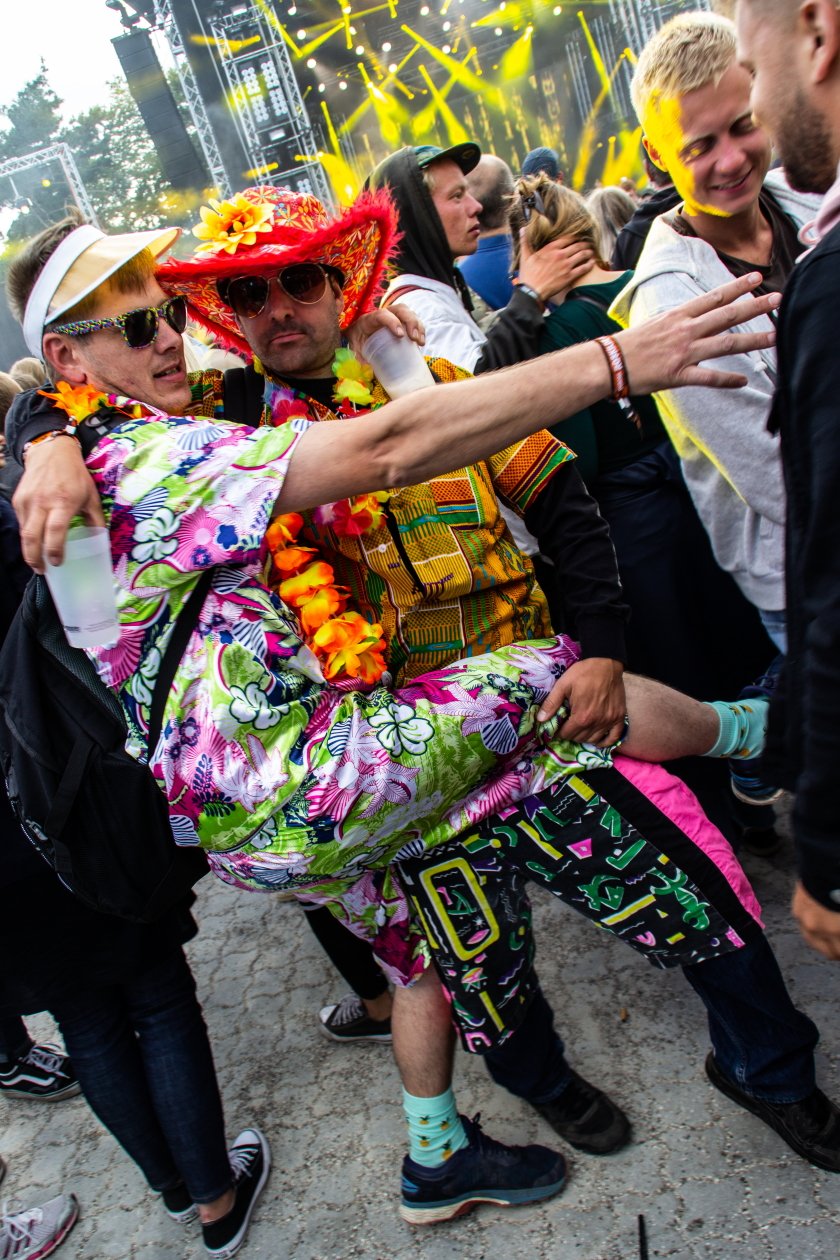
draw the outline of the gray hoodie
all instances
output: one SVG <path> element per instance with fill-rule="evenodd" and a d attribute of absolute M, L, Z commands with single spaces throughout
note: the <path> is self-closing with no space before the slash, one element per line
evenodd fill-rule
<path fill-rule="evenodd" d="M 746 597 L 761 610 L 784 609 L 784 527 L 785 501 L 778 437 L 766 431 L 776 372 L 774 348 L 715 360 L 714 367 L 743 374 L 749 383 L 735 392 L 690 386 L 655 394 L 664 425 L 680 458 L 688 489 L 709 535 L 717 562 L 734 577 Z M 610 314 L 623 326 L 636 326 L 733 278 L 712 247 L 701 239 L 679 235 L 662 217 L 655 219 L 633 278 L 611 306 Z M 821 199 L 792 191 L 778 170 L 769 173 L 764 184 L 798 227 L 815 217 Z M 738 331 L 763 331 L 773 326 L 766 315 L 739 327 Z"/>

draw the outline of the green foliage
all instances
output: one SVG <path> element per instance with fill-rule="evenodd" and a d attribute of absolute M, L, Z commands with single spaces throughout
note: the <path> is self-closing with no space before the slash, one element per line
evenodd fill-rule
<path fill-rule="evenodd" d="M 109 95 L 105 104 L 96 106 L 75 118 L 62 130 L 61 138 L 74 153 L 81 178 L 94 205 L 104 230 L 123 231 L 156 226 L 167 219 L 165 202 L 171 187 L 164 178 L 156 152 L 134 101 L 124 80 L 116 79 L 108 84 Z"/>
<path fill-rule="evenodd" d="M 65 123 L 61 117 L 61 101 L 50 87 L 43 64 L 40 73 L 26 84 L 7 107 L 0 106 L 0 162 L 61 142 L 69 145 L 84 186 L 104 230 L 122 231 L 190 221 L 197 216 L 194 202 L 187 204 L 163 177 L 158 157 L 124 79 L 110 81 L 106 100 Z M 63 217 L 74 200 L 59 161 L 0 179 L 0 205 L 12 206 L 23 198 L 31 202 L 27 213 L 19 213 L 6 232 L 7 248 Z"/>

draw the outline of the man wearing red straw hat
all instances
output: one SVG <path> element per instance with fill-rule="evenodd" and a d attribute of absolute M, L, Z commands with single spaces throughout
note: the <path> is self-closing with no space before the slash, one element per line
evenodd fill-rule
<path fill-rule="evenodd" d="M 169 329 L 181 322 L 173 301 L 159 302 L 160 288 L 149 280 L 120 297 L 105 291 L 89 311 L 70 310 L 57 320 L 51 316 L 49 299 L 36 311 L 32 294 L 39 294 L 37 277 L 50 267 L 50 261 L 28 259 L 30 274 L 23 288 L 28 294 L 26 324 L 42 321 L 44 348 L 54 369 L 77 387 L 67 391 L 69 404 L 78 401 L 77 390 L 95 392 L 118 387 L 119 368 L 136 355 L 136 372 L 147 373 L 149 389 L 144 415 L 126 421 L 125 411 L 103 421 L 101 399 L 87 400 L 83 423 L 105 433 L 90 461 L 103 487 L 116 486 L 122 524 L 111 515 L 112 540 L 119 553 L 118 569 L 128 580 L 121 595 L 127 631 L 114 657 L 97 662 L 121 697 L 131 729 L 143 730 L 141 682 L 151 633 L 157 638 L 162 627 L 160 617 L 138 623 L 136 602 L 149 579 L 171 573 L 176 588 L 183 589 L 203 566 L 221 564 L 219 583 L 206 618 L 208 635 L 204 648 L 195 642 L 184 684 L 195 666 L 200 686 L 189 685 L 172 711 L 164 746 L 148 753 L 167 788 L 173 812 L 173 828 L 183 843 L 198 835 L 197 822 L 219 870 L 231 881 L 246 886 L 311 889 L 313 876 L 354 878 L 353 871 L 384 874 L 386 881 L 369 880 L 369 886 L 380 893 L 379 902 L 389 927 L 400 927 L 398 917 L 388 924 L 388 872 L 381 869 L 395 858 L 397 844 L 401 862 L 416 851 L 416 841 L 402 842 L 417 811 L 399 816 L 400 802 L 409 803 L 417 793 L 409 785 L 421 771 L 427 775 L 417 804 L 428 812 L 445 806 L 454 790 L 458 798 L 473 785 L 478 762 L 468 772 L 464 756 L 479 753 L 481 758 L 509 757 L 518 747 L 511 716 L 543 682 L 524 683 L 535 646 L 525 645 L 512 654 L 502 653 L 458 666 L 463 677 L 485 676 L 502 709 L 481 718 L 481 696 L 459 701 L 451 688 L 450 671 L 444 670 L 393 695 L 381 686 L 367 701 L 354 678 L 324 689 L 323 672 L 315 681 L 315 660 L 280 602 L 259 582 L 252 536 L 257 523 L 266 519 L 256 500 L 248 497 L 252 484 L 276 501 L 278 480 L 285 486 L 279 506 L 294 507 L 320 502 L 332 493 L 356 495 L 379 485 L 439 476 L 449 460 L 475 458 L 498 440 L 521 438 L 535 423 L 522 414 L 521 398 L 528 396 L 531 409 L 551 420 L 593 399 L 608 388 L 604 367 L 593 346 L 567 352 L 556 361 L 544 360 L 539 373 L 530 368 L 513 369 L 506 378 L 511 390 L 500 393 L 494 382 L 464 382 L 450 386 L 433 399 L 429 390 L 413 399 L 391 404 L 381 412 L 351 425 L 339 424 L 333 437 L 320 425 L 310 426 L 297 398 L 277 398 L 287 404 L 283 423 L 274 432 L 257 434 L 200 420 L 170 420 L 154 404 L 160 389 L 176 385 L 180 363 Z M 739 1030 L 731 1051 L 749 1056 L 748 1074 L 763 1078 L 784 1059 L 789 1074 L 791 1059 L 802 1072 L 793 1088 L 807 1093 L 811 1086 L 813 1026 L 791 1008 L 770 954 L 762 983 L 737 985 L 740 1005 L 732 1009 L 719 986 L 725 975 L 731 983 L 742 959 L 757 959 L 767 945 L 757 936 L 750 892 L 729 857 L 724 872 L 715 877 L 714 916 L 690 914 L 668 947 L 672 961 L 692 961 L 691 982 L 704 990 L 711 1009 L 722 1000 Z M 556 1191 L 562 1183 L 562 1160 L 541 1148 L 508 1149 L 489 1141 L 457 1117 L 450 1090 L 433 1100 L 443 1106 L 441 1124 L 434 1123 L 435 1143 L 430 1142 L 428 1110 L 433 1099 L 428 1094 L 412 1099 L 427 1104 L 424 1114 L 411 1114 L 419 1150 L 433 1148 L 439 1162 L 431 1169 L 413 1153 L 406 1161 L 403 1211 L 407 1219 L 428 1222 L 456 1215 L 483 1198 L 505 1203 L 532 1201 Z M 727 317 L 712 310 L 722 299 L 745 292 L 747 285 L 734 283 L 729 290 L 665 321 L 654 353 L 649 339 L 622 334 L 630 361 L 626 365 L 619 340 L 610 345 L 607 361 L 613 389 L 618 389 L 615 374 L 630 371 L 640 388 L 662 380 L 721 380 L 709 371 L 686 368 L 696 357 L 712 357 L 733 344 L 756 343 L 755 338 L 713 336 Z M 634 680 L 636 716 L 627 747 L 648 756 L 652 747 L 674 756 L 706 750 L 711 755 L 728 755 L 732 744 L 753 743 L 761 736 L 750 715 L 729 706 L 703 706 L 679 697 L 646 719 L 637 697 L 657 687 Z M 539 839 L 547 822 L 543 808 L 535 804 L 534 822 L 523 817 L 516 837 L 501 823 L 488 835 L 470 834 L 465 850 L 481 872 L 494 870 L 492 861 L 473 855 L 473 847 L 489 849 L 490 856 L 502 849 L 513 868 L 524 872 L 526 848 L 533 843 L 543 860 L 526 862 L 532 877 L 559 878 L 564 854 Z M 362 753 L 369 735 L 394 766 L 403 766 L 409 773 L 378 784 L 375 765 L 355 767 L 356 779 L 346 778 L 337 763 L 312 788 L 320 802 L 300 814 L 289 793 L 296 794 L 299 777 L 316 764 L 309 758 L 333 756 L 333 735 L 350 754 Z M 766 1000 L 777 1003 L 781 1022 L 795 1043 L 781 1056 L 777 1037 L 758 1065 L 753 1056 L 759 1047 L 752 1027 L 740 1028 L 747 998 L 759 1004 Z M 596 864 L 587 867 L 589 910 L 606 927 L 602 907 L 613 904 L 628 870 L 641 851 L 634 842 L 628 849 L 622 823 L 624 859 L 609 876 L 610 890 L 598 892 L 604 877 L 596 874 Z M 681 890 L 675 905 L 693 905 L 697 894 L 686 890 L 683 867 L 695 843 L 651 802 L 645 809 L 644 827 L 656 826 L 672 840 L 682 835 L 681 859 L 672 891 Z M 571 761 L 555 758 L 555 744 L 549 743 L 546 785 L 557 775 L 568 776 L 581 756 L 604 765 L 599 784 L 610 783 L 617 792 L 622 775 L 606 768 L 607 752 L 585 751 L 561 737 L 557 749 L 574 749 Z M 481 804 L 477 819 L 488 809 L 503 808 L 523 773 L 522 791 L 531 783 L 525 762 L 510 762 L 511 781 L 483 780 L 472 805 Z M 302 316 L 278 330 L 281 345 L 323 344 L 320 320 Z M 583 784 L 564 796 L 563 809 L 574 806 L 585 828 L 595 829 L 597 821 L 584 817 L 597 792 Z M 562 683 L 574 654 L 565 661 L 559 688 L 548 684 L 535 721 L 550 717 L 568 688 Z M 369 711 L 368 728 L 339 728 L 336 705 Z M 597 826 L 606 826 L 606 852 L 613 853 L 618 833 L 613 829 L 622 812 L 611 805 Z M 221 658 L 232 644 L 245 672 L 232 688 Z M 244 780 L 233 775 L 243 739 L 261 768 L 257 775 L 243 766 Z M 655 930 L 630 938 L 641 951 L 660 957 Z M 796 1148 L 809 1159 L 831 1160 L 835 1153 L 798 1140 Z M 428 835 L 438 844 L 454 825 L 459 831 L 470 818 L 459 814 Z M 440 416 L 449 424 L 446 457 L 430 426 Z M 41 286 L 48 299 L 73 264 L 50 270 L 50 284 Z M 196 784 L 189 768 L 197 757 L 215 779 Z M 639 789 L 623 786 L 619 795 L 637 804 L 621 806 L 632 813 L 640 808 Z M 723 1025 L 716 1021 L 712 1028 L 718 1053 L 728 1055 Z M 277 752 L 302 720 L 301 737 L 277 762 Z M 269 699 L 251 666 L 270 670 L 265 679 L 277 695 Z M 443 742 L 435 750 L 428 731 L 433 716 L 439 725 Z M 377 800 L 375 812 L 360 812 L 359 791 Z M 164 623 L 172 614 L 168 579 L 162 589 Z M 324 285 L 319 299 L 328 310 L 332 293 L 337 317 L 338 297 Z M 135 633 L 142 633 L 140 672 L 131 645 Z M 447 721 L 462 734 L 450 746 L 443 732 Z M 785 1122 L 773 1123 L 794 1144 L 786 1130 L 787 1104 L 781 1099 L 775 1109 L 784 1112 Z M 191 775 L 192 788 L 177 789 L 176 781 L 184 772 Z M 250 603 L 267 611 L 255 622 L 247 614 Z M 581 838 L 579 860 L 588 861 L 592 854 Z M 212 698 L 220 686 L 227 697 L 221 707 Z M 282 570 L 285 548 L 278 548 L 274 563 Z M 573 819 L 565 814 L 553 822 L 564 829 Z M 750 310 L 766 308 L 774 299 L 748 304 Z M 205 726 L 212 712 L 212 723 L 223 722 L 214 733 Z M 210 706 L 199 722 L 199 708 L 205 704 L 205 690 Z M 236 233 L 244 230 L 240 216 L 230 226 Z M 282 282 L 295 288 L 295 278 L 281 273 Z M 638 920 L 613 929 L 624 935 Z M 216 808 L 213 802 L 229 799 L 230 808 Z M 232 759 L 219 760 L 224 747 L 229 747 Z M 53 428 L 45 437 L 64 436 L 64 431 Z M 262 277 L 271 292 L 276 277 Z M 28 545 L 32 547 L 33 529 L 27 526 Z M 305 634 L 307 607 L 300 609 Z M 157 305 L 137 306 L 140 297 Z M 216 521 L 205 511 L 204 504 L 219 517 Z M 156 499 L 146 503 L 148 486 Z M 185 513 L 183 529 L 178 525 L 179 513 Z M 245 236 L 258 228 L 245 224 Z M 358 858 L 348 862 L 349 852 L 358 852 Z M 418 698 L 430 687 L 429 700 Z M 658 903 L 653 894 L 643 905 Z M 429 717 L 412 716 L 418 708 Z M 207 408 L 208 395 L 197 400 Z M 117 426 L 112 437 L 106 423 Z M 439 756 L 449 746 L 449 759 Z M 554 367 L 558 376 L 545 379 Z M 708 949 L 722 954 L 713 960 Z M 663 743 L 666 730 L 674 738 Z M 446 1130 L 445 1144 L 436 1142 Z M 244 843 L 230 845 L 240 835 Z M 370 746 L 375 761 L 381 756 Z M 428 1037 L 434 1025 L 422 1031 Z"/>
<path fill-rule="evenodd" d="M 624 618 L 626 614 L 609 534 L 577 473 L 571 452 L 544 431 L 478 465 L 391 494 L 362 528 L 333 507 L 306 514 L 303 541 L 316 547 L 365 619 L 383 628 L 389 672 L 397 684 L 457 659 L 551 632 L 546 605 L 530 564 L 505 530 L 499 500 L 524 517 L 553 561 L 566 606 L 567 623 L 581 641 L 582 659 L 566 673 L 573 715 L 562 729 L 572 738 L 616 737 L 623 717 Z M 362 402 L 343 401 L 335 370 L 342 331 L 374 291 L 391 238 L 375 233 L 385 206 L 382 193 L 367 196 L 332 223 L 314 199 L 271 188 L 256 188 L 225 204 L 205 209 L 194 233 L 202 242 L 190 260 L 166 262 L 158 274 L 164 288 L 186 295 L 191 314 L 222 345 L 253 356 L 260 368 L 243 370 L 243 397 L 259 402 L 262 422 L 281 424 L 295 410 L 314 420 L 332 422 L 381 406 L 389 397 L 374 380 Z M 463 984 L 460 970 L 448 969 L 450 997 L 457 992 L 456 1009 L 472 1013 L 463 1033 L 468 1049 L 484 1051 L 491 1076 L 533 1104 L 563 1138 L 587 1153 L 607 1154 L 628 1141 L 631 1127 L 618 1106 L 570 1069 L 532 965 L 516 978 L 517 1001 L 501 990 L 491 1005 L 507 1013 L 497 1026 Z M 322 1011 L 322 1027 L 337 1040 L 387 1037 L 391 1004 L 383 975 L 366 957 L 365 946 L 338 928 L 333 914 L 323 906 L 306 917 L 355 995 Z M 438 986 L 398 994 L 397 1005 L 403 1032 L 396 1050 L 409 1095 L 441 1094 L 451 1073 L 451 1040 L 427 1037 L 430 1021 L 447 1028 L 451 1009 Z M 523 957 L 531 957 L 529 904 L 507 879 L 489 876 L 481 895 L 469 885 L 459 891 L 461 922 L 482 918 L 481 903 L 490 894 L 502 937 L 519 939 Z M 463 379 L 467 374 L 437 356 L 428 362 L 440 381 Z M 240 415 L 243 409 L 224 401 L 225 414 Z M 328 285 L 336 301 L 322 300 Z M 280 592 L 290 598 L 290 582 Z"/>
<path fill-rule="evenodd" d="M 529 562 L 510 540 L 500 514 L 498 495 L 527 518 L 555 562 L 563 587 L 570 627 L 581 641 L 583 659 L 564 674 L 575 713 L 563 730 L 572 738 L 618 737 L 625 707 L 621 674 L 625 610 L 607 529 L 577 476 L 571 452 L 544 431 L 479 464 L 395 493 L 363 531 L 342 529 L 341 516 L 309 513 L 303 541 L 316 545 L 361 614 L 385 632 L 389 670 L 396 683 L 459 658 L 551 633 L 546 604 Z M 262 187 L 204 209 L 195 234 L 202 243 L 189 261 L 171 261 L 158 271 L 163 287 L 187 297 L 192 315 L 224 346 L 256 358 L 258 366 L 224 374 L 212 371 L 193 379 L 191 410 L 280 423 L 294 412 L 324 422 L 361 414 L 388 400 L 376 381 L 366 405 L 337 401 L 333 364 L 344 328 L 362 313 L 376 294 L 394 235 L 394 214 L 385 194 L 368 195 L 333 220 L 314 198 Z M 502 991 L 492 1005 L 506 1013 L 495 1025 L 470 991 L 460 992 L 456 1008 L 471 1011 L 468 1048 L 487 1050 L 487 1066 L 498 1082 L 531 1101 L 559 1134 L 579 1149 L 598 1155 L 620 1149 L 629 1138 L 629 1123 L 618 1106 L 571 1070 L 532 965 L 516 978 L 517 999 Z M 399 1055 L 410 1094 L 443 1093 L 451 1075 L 450 1008 L 438 985 L 399 993 L 403 1034 Z M 385 1037 L 390 1031 L 388 984 L 365 944 L 346 932 L 328 909 L 318 907 L 307 918 L 344 977 L 368 999 L 348 1030 L 354 1035 Z M 518 957 L 532 960 L 528 898 L 505 877 L 487 875 L 481 900 L 492 893 L 499 935 L 519 940 Z M 434 359 L 431 368 L 442 381 L 466 376 L 443 359 Z M 165 390 L 180 383 L 169 367 L 158 379 Z M 475 917 L 477 893 L 468 887 L 459 894 L 471 900 Z M 447 979 L 451 993 L 461 984 L 458 971 Z M 442 1031 L 439 1038 L 427 1036 L 432 1022 Z M 500 1033 L 515 1033 L 499 1046 Z"/>

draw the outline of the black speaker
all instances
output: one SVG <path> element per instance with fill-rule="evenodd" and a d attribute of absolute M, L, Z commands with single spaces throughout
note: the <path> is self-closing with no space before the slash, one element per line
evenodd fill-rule
<path fill-rule="evenodd" d="M 225 171 L 234 191 L 254 182 L 248 171 L 252 164 L 243 146 L 227 96 L 228 87 L 217 50 L 214 46 L 210 21 L 213 14 L 226 12 L 234 7 L 234 0 L 225 3 L 217 0 L 171 0 L 170 8 L 198 89 L 203 101 Z"/>
<path fill-rule="evenodd" d="M 165 177 L 175 189 L 182 191 L 203 190 L 212 182 L 203 160 L 199 156 L 188 134 L 168 84 L 158 61 L 149 33 L 144 30 L 135 30 L 112 40 L 129 87 L 160 160 Z"/>

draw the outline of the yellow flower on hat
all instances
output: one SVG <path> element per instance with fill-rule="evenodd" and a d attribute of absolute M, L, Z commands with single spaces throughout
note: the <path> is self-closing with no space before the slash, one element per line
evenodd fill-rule
<path fill-rule="evenodd" d="M 235 253 L 240 245 L 250 246 L 256 243 L 258 233 L 270 232 L 272 228 L 273 208 L 269 202 L 251 202 L 241 194 L 236 194 L 231 200 L 223 201 L 212 200 L 200 210 L 201 223 L 192 229 L 193 235 L 206 243 L 198 247 L 197 253 Z"/>

